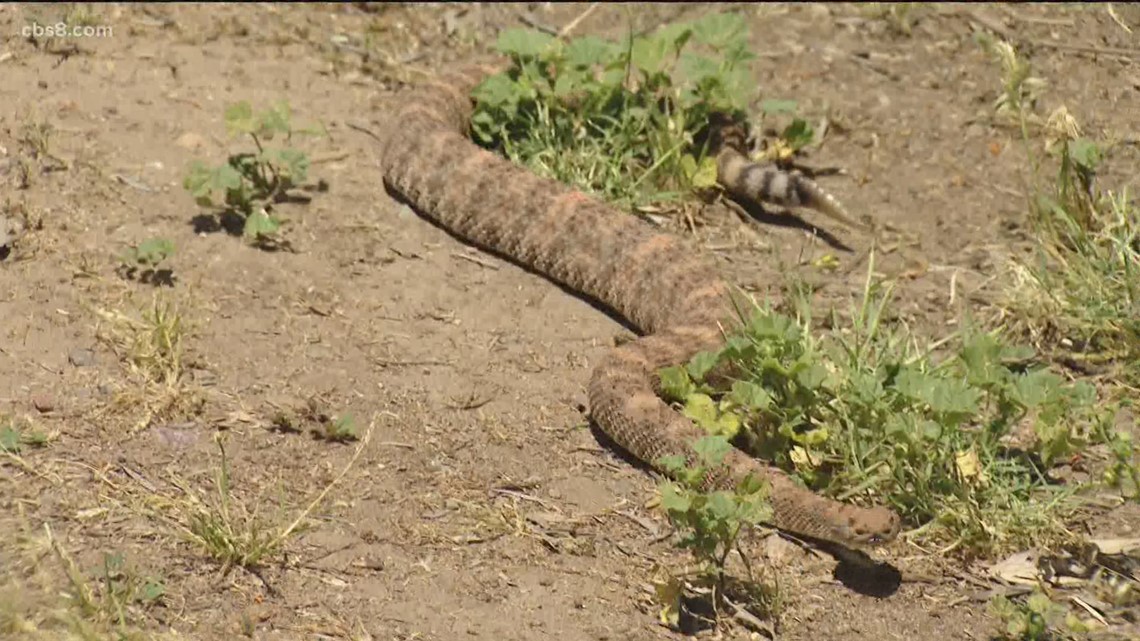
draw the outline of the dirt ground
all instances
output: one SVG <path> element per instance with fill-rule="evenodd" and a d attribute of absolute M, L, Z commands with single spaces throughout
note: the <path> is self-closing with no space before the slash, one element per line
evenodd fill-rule
<path fill-rule="evenodd" d="M 489 49 L 498 30 L 530 20 L 559 29 L 583 11 L 583 5 L 532 4 L 363 7 L 352 5 L 98 5 L 90 10 L 113 34 L 46 42 L 21 36 L 28 21 L 55 22 L 60 6 L 0 6 L 0 185 L 6 213 L 32 222 L 0 267 L 0 413 L 35 425 L 50 441 L 0 461 L 0 572 L 30 582 L 32 569 L 66 586 L 57 556 L 42 547 L 45 531 L 92 578 L 106 553 L 120 553 L 136 575 L 158 578 L 166 589 L 161 605 L 131 609 L 138 626 L 199 639 L 227 639 L 252 629 L 258 639 L 680 639 L 658 622 L 650 584 L 656 566 L 679 565 L 687 558 L 664 537 L 668 524 L 652 507 L 654 479 L 600 444 L 580 413 L 590 367 L 622 329 L 613 319 L 533 274 L 467 248 L 385 195 L 370 137 L 349 125 L 376 128 L 382 106 L 402 83 Z M 1135 55 L 1089 54 L 1066 44 L 1119 49 L 1138 43 L 1102 8 L 1051 5 L 922 7 L 909 37 L 858 5 L 739 6 L 750 25 L 761 97 L 795 99 L 807 114 L 833 113 L 833 132 L 811 163 L 847 170 L 822 182 L 857 214 L 867 213 L 900 229 L 875 269 L 899 280 L 897 313 L 935 338 L 949 331 L 964 309 L 983 316 L 1001 277 L 1001 259 L 1024 245 L 1023 155 L 1010 134 L 984 119 L 1000 87 L 999 70 L 971 37 L 978 13 L 1031 49 L 1036 74 L 1048 80 L 1047 108 L 1064 103 L 1089 131 L 1136 136 L 1140 73 Z M 759 535 L 750 546 L 784 601 L 780 639 L 981 639 L 998 625 L 956 565 L 903 540 L 876 554 L 897 567 L 936 576 L 873 594 L 839 581 L 834 558 Z M 297 123 L 323 123 L 330 136 L 302 141 L 328 191 L 282 207 L 292 251 L 263 252 L 208 226 L 180 183 L 191 159 L 220 162 L 235 145 L 224 136 L 223 105 L 242 99 L 259 106 L 287 98 Z M 835 248 L 797 226 L 747 224 L 718 209 L 691 236 L 743 286 L 774 294 L 789 270 L 821 285 L 820 301 L 845 305 L 862 287 L 868 236 L 812 218 L 848 248 Z M 347 468 L 303 530 L 257 573 L 221 568 L 180 536 L 178 505 L 215 500 L 220 457 L 214 434 L 225 434 L 235 512 L 259 509 L 272 524 L 287 523 Z M 143 388 L 113 339 L 116 313 L 137 316 L 157 292 L 178 304 L 186 324 L 186 392 L 170 399 Z M 353 417 L 368 443 L 335 443 L 272 427 L 276 413 L 312 400 Z M 591 12 L 574 31 L 613 36 L 711 10 L 700 5 L 609 6 Z M 174 241 L 173 287 L 153 287 L 115 274 L 121 250 L 155 235 Z M 1137 147 L 1120 146 L 1102 180 L 1114 185 L 1140 174 Z M 1123 517 L 1111 522 L 1113 536 L 1135 536 L 1140 519 Z M 840 272 L 827 275 L 810 264 L 829 252 L 840 258 Z M 44 122 L 54 130 L 38 153 L 27 139 Z M 1122 3 L 1115 10 L 1136 32 L 1140 11 Z"/>

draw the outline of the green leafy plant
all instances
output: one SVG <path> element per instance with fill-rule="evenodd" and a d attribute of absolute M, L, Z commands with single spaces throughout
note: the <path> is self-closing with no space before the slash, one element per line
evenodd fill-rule
<path fill-rule="evenodd" d="M 732 446 L 724 435 L 709 435 L 693 443 L 693 455 L 664 457 L 659 462 L 675 480 L 663 482 L 660 487 L 660 505 L 681 535 L 680 545 L 691 552 L 697 563 L 695 575 L 698 582 L 711 591 L 711 603 L 715 614 L 725 595 L 726 565 L 731 553 L 736 551 L 748 570 L 750 584 L 754 583 L 747 557 L 738 549 L 738 540 L 745 528 L 771 518 L 771 508 L 767 501 L 766 487 L 756 478 L 748 477 L 733 491 L 705 491 L 702 486 L 707 474 L 721 465 L 725 456 Z M 677 599 L 670 599 L 662 614 L 668 623 L 678 625 L 680 592 L 673 591 Z M 679 585 L 674 575 L 666 584 L 672 586 Z"/>
<path fill-rule="evenodd" d="M 851 328 L 817 337 L 812 331 L 810 310 L 801 296 L 795 318 L 762 306 L 742 315 L 744 327 L 730 336 L 721 351 L 697 355 L 685 366 L 661 370 L 664 393 L 682 406 L 682 411 L 710 433 L 732 438 L 745 449 L 801 477 L 812 488 L 833 496 L 872 494 L 889 503 L 925 535 L 968 553 L 990 553 L 1067 534 L 1060 518 L 1074 489 L 1048 483 L 1048 469 L 1098 442 L 1116 442 L 1109 411 L 1099 409 L 1095 389 L 1086 383 L 1067 383 L 1049 370 L 1032 367 L 1031 351 L 1009 346 L 996 334 L 966 329 L 956 338 L 958 346 L 936 362 L 932 349 L 919 350 L 914 337 L 887 322 L 890 290 L 868 279 L 862 304 L 852 312 Z M 833 314 L 831 327 L 844 324 Z M 725 368 L 732 374 L 723 384 Z"/>
<path fill-rule="evenodd" d="M 174 253 L 174 245 L 169 239 L 155 237 L 129 247 L 120 256 L 119 272 L 124 278 L 133 279 L 137 276 L 142 283 L 153 283 L 172 284 L 172 273 L 170 269 L 160 268 L 161 264 Z"/>
<path fill-rule="evenodd" d="M 775 594 L 756 582 L 747 558 L 739 548 L 740 537 L 747 528 L 772 518 L 772 506 L 767 503 L 767 487 L 756 477 L 747 477 L 731 492 L 724 490 L 707 491 L 703 486 L 708 473 L 721 465 L 732 446 L 724 436 L 710 435 L 694 441 L 692 456 L 664 456 L 659 462 L 673 480 L 663 481 L 659 488 L 661 508 L 682 537 L 678 544 L 691 552 L 698 566 L 689 573 L 672 573 L 657 585 L 658 598 L 662 603 L 661 622 L 680 628 L 686 592 L 692 590 L 706 598 L 705 603 L 711 610 L 710 624 L 718 623 L 720 610 L 726 605 L 742 608 L 728 600 L 730 593 L 743 594 L 743 607 L 757 608 L 767 615 L 775 608 Z M 748 572 L 747 582 L 730 582 L 726 570 L 728 559 L 735 550 Z"/>
<path fill-rule="evenodd" d="M 341 442 L 354 441 L 358 439 L 358 433 L 355 420 L 351 415 L 346 414 L 341 416 L 329 417 L 325 420 L 321 422 L 321 428 L 313 431 L 319 438 L 330 441 Z"/>
<path fill-rule="evenodd" d="M 20 426 L 14 422 L 0 422 L 0 452 L 15 454 L 21 453 L 26 446 L 39 447 L 45 445 L 48 441 L 48 436 L 27 426 Z"/>
<path fill-rule="evenodd" d="M 306 182 L 310 164 L 308 156 L 302 151 L 288 146 L 295 134 L 311 132 L 294 129 L 290 121 L 291 112 L 287 103 L 280 102 L 262 112 L 255 112 L 248 102 L 242 101 L 226 107 L 224 117 L 228 134 L 248 136 L 257 150 L 231 155 L 224 164 L 211 167 L 200 161 L 193 161 L 183 182 L 184 187 L 201 207 L 216 207 L 216 194 L 222 194 L 223 212 L 237 217 L 242 222 L 242 234 L 252 242 L 260 244 L 272 241 L 283 222 L 272 210 L 273 204 L 286 200 L 289 190 Z M 264 144 L 278 136 L 284 136 L 285 147 L 269 147 Z"/>
<path fill-rule="evenodd" d="M 649 35 L 628 37 L 615 42 L 588 35 L 565 42 L 534 30 L 512 29 L 502 32 L 495 47 L 515 62 L 511 69 L 486 79 L 473 93 L 477 102 L 472 129 L 475 139 L 540 173 L 600 194 L 613 201 L 634 206 L 676 199 L 685 193 L 712 187 L 716 179 L 715 161 L 707 155 L 707 126 L 716 114 L 740 121 L 754 90 L 747 63 L 755 57 L 748 50 L 745 22 L 732 15 L 714 13 L 694 22 L 668 25 Z"/>
<path fill-rule="evenodd" d="M 990 604 L 990 611 L 1004 622 L 1006 627 L 998 638 L 1004 641 L 1056 641 L 1081 638 L 1082 634 L 1089 631 L 1089 626 L 1061 605 L 1054 602 L 1043 592 L 1035 591 L 1022 602 L 1015 602 L 1003 596 L 996 597 Z"/>

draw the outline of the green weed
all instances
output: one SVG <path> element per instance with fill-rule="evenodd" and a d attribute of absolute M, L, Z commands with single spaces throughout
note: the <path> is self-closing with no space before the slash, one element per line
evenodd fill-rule
<path fill-rule="evenodd" d="M 255 113 L 248 102 L 243 101 L 226 106 L 224 118 L 228 134 L 248 136 L 256 148 L 255 152 L 244 152 L 232 155 L 223 164 L 211 167 L 200 161 L 193 161 L 182 184 L 201 207 L 212 208 L 219 205 L 214 199 L 216 194 L 222 194 L 222 216 L 236 216 L 241 223 L 243 236 L 257 245 L 271 245 L 283 221 L 272 211 L 272 205 L 286 200 L 289 190 L 306 182 L 311 160 L 304 152 L 289 146 L 294 135 L 313 131 L 294 129 L 290 121 L 291 113 L 288 104 L 282 101 L 264 111 Z M 280 135 L 284 137 L 285 146 L 278 148 L 267 147 L 265 143 Z"/>
<path fill-rule="evenodd" d="M 19 454 L 27 447 L 42 447 L 48 443 L 50 437 L 25 422 L 20 422 L 0 416 L 0 451 L 12 454 Z"/>
<path fill-rule="evenodd" d="M 800 476 L 810 488 L 835 497 L 872 496 L 893 506 L 909 523 L 923 526 L 915 534 L 969 554 L 992 554 L 1026 544 L 1067 538 L 1062 520 L 1075 489 L 1050 483 L 1048 469 L 1094 443 L 1114 440 L 1109 411 L 1098 408 L 1095 388 L 1085 383 L 1068 383 L 1055 374 L 1032 364 L 1032 352 L 1007 345 L 998 335 L 969 329 L 922 350 L 907 329 L 886 322 L 892 288 L 872 281 L 869 274 L 861 305 L 852 312 L 851 328 L 816 336 L 806 299 L 798 296 L 794 317 L 763 307 L 741 312 L 744 328 L 730 336 L 722 350 L 696 355 L 687 365 L 662 369 L 661 378 L 666 395 L 681 404 L 681 411 L 709 432 L 737 441 L 746 449 Z M 935 347 L 948 352 L 940 361 L 934 359 Z M 833 313 L 832 328 L 844 325 Z"/>
<path fill-rule="evenodd" d="M 172 282 L 172 271 L 159 266 L 174 253 L 174 245 L 169 239 L 155 237 L 129 247 L 120 256 L 119 272 L 124 278 L 133 279 L 137 276 L 142 283 L 168 284 Z"/>
<path fill-rule="evenodd" d="M 690 550 L 698 565 L 688 579 L 693 579 L 697 585 L 682 585 L 680 576 L 674 574 L 659 585 L 659 596 L 669 595 L 661 614 L 664 622 L 676 627 L 681 623 L 683 587 L 707 591 L 714 621 L 719 618 L 719 612 L 726 603 L 726 567 L 730 554 L 736 551 L 748 572 L 748 582 L 742 587 L 756 587 L 747 556 L 738 549 L 738 540 L 744 529 L 771 518 L 771 508 L 767 501 L 766 487 L 757 479 L 749 477 L 734 491 L 703 492 L 701 483 L 709 470 L 719 466 L 732 446 L 725 437 L 711 435 L 694 442 L 691 461 L 680 455 L 662 458 L 659 462 L 678 480 L 663 482 L 660 487 L 660 504 L 673 524 L 681 534 L 680 547 Z M 748 594 L 766 610 L 770 608 L 770 598 L 764 591 L 748 590 Z"/>
<path fill-rule="evenodd" d="M 1080 638 L 1090 630 L 1089 625 L 1067 610 L 1064 606 L 1054 602 L 1044 592 L 1036 591 L 1021 603 L 1015 602 L 1003 596 L 996 597 L 990 604 L 990 611 L 1005 623 L 1005 628 L 997 638 L 1003 641 L 1057 641 Z"/>
<path fill-rule="evenodd" d="M 354 441 L 358 439 L 358 432 L 354 418 L 350 415 L 345 415 L 334 417 L 329 417 L 329 420 L 323 421 L 319 430 L 313 430 L 320 439 L 336 442 Z"/>
<path fill-rule="evenodd" d="M 502 32 L 495 47 L 515 62 L 510 70 L 487 78 L 473 93 L 477 103 L 473 119 L 473 136 L 478 142 L 545 176 L 568 183 L 626 207 L 640 207 L 673 200 L 716 186 L 716 161 L 707 154 L 710 122 L 741 121 L 755 91 L 748 64 L 754 57 L 749 51 L 745 21 L 728 14 L 711 14 L 694 22 L 668 25 L 648 36 L 628 36 L 615 42 L 588 35 L 565 42 L 534 30 L 513 29 Z M 802 121 L 788 131 L 795 145 L 801 146 L 815 135 Z"/>

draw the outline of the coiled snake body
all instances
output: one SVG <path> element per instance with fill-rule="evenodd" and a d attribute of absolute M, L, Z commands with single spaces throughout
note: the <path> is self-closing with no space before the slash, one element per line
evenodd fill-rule
<path fill-rule="evenodd" d="M 388 115 L 378 135 L 384 183 L 425 216 L 474 245 L 505 256 L 611 308 L 643 332 L 643 336 L 611 350 L 595 365 L 587 388 L 591 418 L 616 443 L 652 467 L 663 455 L 691 455 L 691 443 L 705 433 L 659 398 L 658 369 L 688 361 L 695 353 L 719 347 L 723 341 L 720 324 L 733 318 L 726 285 L 707 258 L 692 251 L 679 239 L 559 182 L 542 178 L 472 143 L 467 135 L 472 108 L 470 92 L 495 66 L 469 66 L 418 86 Z M 801 487 L 781 471 L 733 449 L 722 468 L 709 475 L 705 486 L 731 488 L 749 472 L 768 483 L 774 526 L 789 532 L 850 547 L 892 541 L 900 527 L 898 516 L 884 507 L 865 508 L 836 502 Z M 718 157 L 718 180 L 731 192 L 741 197 L 787 205 L 808 206 L 833 215 L 843 215 L 838 204 L 806 178 L 753 164 L 739 152 L 726 147 Z"/>

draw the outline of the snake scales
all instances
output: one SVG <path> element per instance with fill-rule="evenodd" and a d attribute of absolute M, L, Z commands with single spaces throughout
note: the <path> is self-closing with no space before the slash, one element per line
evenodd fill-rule
<path fill-rule="evenodd" d="M 696 352 L 718 348 L 723 340 L 719 323 L 732 319 L 727 286 L 707 258 L 690 250 L 680 238 L 667 234 L 559 182 L 542 178 L 472 143 L 467 135 L 472 108 L 470 92 L 495 67 L 471 65 L 418 85 L 387 114 L 379 134 L 381 170 L 386 185 L 426 217 L 474 245 L 505 256 L 611 308 L 642 331 L 642 337 L 612 349 L 596 364 L 587 387 L 591 418 L 617 444 L 652 467 L 661 456 L 691 453 L 691 443 L 704 432 L 660 399 L 657 369 L 688 361 Z M 768 483 L 773 525 L 788 532 L 848 546 L 870 545 L 894 540 L 901 524 L 896 514 L 883 507 L 863 508 L 827 499 L 800 486 L 781 471 L 733 449 L 722 467 L 707 476 L 706 487 L 731 488 L 749 472 Z M 842 219 L 842 207 L 807 179 L 753 163 L 726 144 L 718 157 L 718 179 L 731 193 L 754 200 L 809 207 Z"/>

